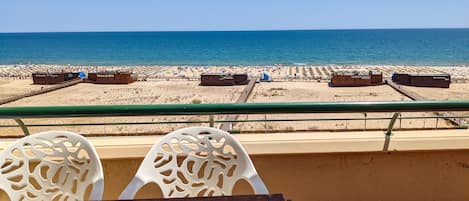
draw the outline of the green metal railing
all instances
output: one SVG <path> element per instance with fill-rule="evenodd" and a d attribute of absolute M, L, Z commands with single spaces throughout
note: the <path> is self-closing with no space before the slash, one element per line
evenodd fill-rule
<path fill-rule="evenodd" d="M 390 135 L 395 121 L 398 117 L 398 112 L 426 112 L 449 111 L 469 111 L 469 101 L 405 101 L 403 102 L 301 102 L 279 103 L 255 103 L 201 104 L 170 104 L 148 105 L 109 105 L 87 106 L 63 106 L 19 107 L 0 107 L 0 119 L 14 119 L 19 125 L 0 125 L 0 127 L 21 127 L 26 135 L 29 134 L 28 127 L 55 126 L 82 126 L 105 125 L 142 124 L 163 124 L 186 123 L 208 123 L 213 126 L 213 123 L 246 122 L 277 121 L 315 121 L 338 120 L 368 120 L 387 119 L 392 120 L 387 130 L 386 134 Z M 29 118 L 52 118 L 75 117 L 104 117 L 127 116 L 149 116 L 172 115 L 212 115 L 235 114 L 269 114 L 292 113 L 371 113 L 374 112 L 395 112 L 396 114 L 390 118 L 329 118 L 307 119 L 276 119 L 238 120 L 232 121 L 214 120 L 213 117 L 206 121 L 177 121 L 155 122 L 125 122 L 58 124 L 27 124 L 23 123 L 22 119 Z M 411 118 L 444 118 L 436 116 L 437 117 L 408 117 Z M 452 117 L 459 118 L 466 118 L 463 116 L 447 116 L 446 118 Z"/>
<path fill-rule="evenodd" d="M 393 120 L 394 116 L 392 117 L 383 117 L 353 118 L 306 118 L 272 119 L 257 119 L 235 120 L 207 120 L 185 121 L 159 121 L 127 122 L 111 122 L 89 123 L 68 123 L 46 124 L 23 124 L 28 127 L 47 127 L 70 126 L 104 126 L 127 125 L 146 125 L 169 124 L 199 124 L 222 123 L 245 123 L 268 122 L 295 122 L 330 121 L 354 121 L 371 120 L 369 121 L 378 120 Z M 397 117 L 396 119 L 408 120 L 417 119 L 441 119 L 444 117 L 436 116 L 414 116 L 410 117 Z M 445 118 L 469 118 L 469 115 L 460 115 L 458 116 L 448 116 Z M 7 128 L 20 127 L 19 125 L 0 125 L 0 128 Z"/>

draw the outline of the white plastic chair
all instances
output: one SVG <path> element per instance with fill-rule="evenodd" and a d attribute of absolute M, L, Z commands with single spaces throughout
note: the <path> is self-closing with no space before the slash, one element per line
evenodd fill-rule
<path fill-rule="evenodd" d="M 241 179 L 248 181 L 253 188 L 256 194 L 268 194 L 268 190 L 258 175 L 248 155 L 239 142 L 227 132 L 218 129 L 206 127 L 192 127 L 175 131 L 162 138 L 160 142 L 156 143 L 145 157 L 135 176 L 126 188 L 120 195 L 119 199 L 133 199 L 137 191 L 144 185 L 148 183 L 153 182 L 159 185 L 165 198 L 174 197 L 200 197 L 224 195 L 231 195 L 234 186 L 237 181 Z"/>
<path fill-rule="evenodd" d="M 3 189 L 12 201 L 23 200 L 85 200 L 85 192 L 89 185 L 93 185 L 89 200 L 101 200 L 104 187 L 102 166 L 95 149 L 85 138 L 75 133 L 63 131 L 51 131 L 31 135 L 18 140 L 6 148 L 0 155 L 0 189 Z"/>

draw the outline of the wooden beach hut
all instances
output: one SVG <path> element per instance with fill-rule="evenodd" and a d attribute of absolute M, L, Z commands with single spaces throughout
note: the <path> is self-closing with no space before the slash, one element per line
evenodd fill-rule
<path fill-rule="evenodd" d="M 334 71 L 331 80 L 330 85 L 333 87 L 348 87 L 367 86 L 371 86 L 378 85 L 383 83 L 383 74 L 380 72 L 360 70 L 341 70 L 339 71 Z"/>
<path fill-rule="evenodd" d="M 432 87 L 445 88 L 449 88 L 451 81 L 451 76 L 448 74 L 412 74 L 398 73 L 394 73 L 392 77 L 392 81 L 398 84 L 410 86 L 421 87 Z"/>
<path fill-rule="evenodd" d="M 236 86 L 237 85 L 244 85 L 249 83 L 249 81 L 248 74 L 246 73 L 237 73 L 233 75 L 234 81 Z"/>
<path fill-rule="evenodd" d="M 99 84 L 129 84 L 136 81 L 137 80 L 137 76 L 131 72 L 123 71 L 105 71 L 101 72 L 98 72 L 88 73 L 87 81 L 92 83 Z"/>
<path fill-rule="evenodd" d="M 79 73 L 77 72 L 53 72 L 55 73 L 47 72 L 34 72 L 36 73 L 32 73 L 33 83 L 34 84 L 41 84 L 45 85 L 52 84 L 59 84 L 68 81 L 76 79 L 79 79 Z"/>
<path fill-rule="evenodd" d="M 243 85 L 249 83 L 248 74 L 246 73 L 229 74 L 223 73 L 204 73 L 202 74 L 201 75 L 201 81 L 200 85 L 205 86 L 224 86 Z"/>

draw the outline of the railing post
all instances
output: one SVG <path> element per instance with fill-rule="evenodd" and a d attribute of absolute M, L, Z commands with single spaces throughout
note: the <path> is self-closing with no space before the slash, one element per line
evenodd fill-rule
<path fill-rule="evenodd" d="M 209 115 L 209 127 L 214 127 L 214 116 L 213 115 Z"/>
<path fill-rule="evenodd" d="M 399 114 L 399 128 L 402 128 L 402 114 Z"/>
<path fill-rule="evenodd" d="M 391 134 L 392 136 L 392 130 L 396 121 L 400 114 L 401 113 L 398 112 L 394 113 L 394 114 L 388 126 L 386 133 L 386 135 L 390 136 Z"/>
<path fill-rule="evenodd" d="M 395 112 L 388 126 L 387 130 L 385 134 L 385 140 L 384 144 L 383 151 L 387 151 L 389 150 L 389 146 L 392 133 L 392 130 L 397 119 L 400 115 L 400 113 L 399 112 Z"/>
<path fill-rule="evenodd" d="M 366 131 L 367 128 L 367 114 L 365 111 L 364 116 L 364 127 Z"/>
<path fill-rule="evenodd" d="M 30 135 L 29 131 L 27 127 L 21 119 L 14 119 L 17 124 L 19 125 L 23 132 L 25 136 L 29 136 Z"/>

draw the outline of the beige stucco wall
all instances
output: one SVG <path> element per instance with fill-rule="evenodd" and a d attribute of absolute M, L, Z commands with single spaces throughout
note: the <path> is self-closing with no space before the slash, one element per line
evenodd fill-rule
<path fill-rule="evenodd" d="M 321 154 L 281 155 L 270 155 L 252 156 L 255 165 L 264 181 L 272 193 L 283 193 L 287 198 L 298 201 L 326 200 L 330 201 L 357 200 L 405 201 L 424 200 L 469 200 L 469 150 L 459 151 L 400 152 L 346 153 Z M 115 199 L 130 180 L 132 176 L 136 171 L 141 159 L 121 159 L 119 160 L 107 160 L 103 162 L 106 181 L 105 199 Z M 152 197 L 160 195 L 157 185 L 149 185 L 137 194 L 141 198 Z M 252 192 L 245 184 L 236 191 L 240 194 Z"/>

